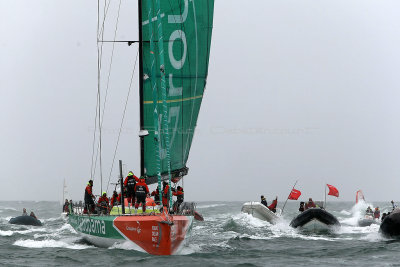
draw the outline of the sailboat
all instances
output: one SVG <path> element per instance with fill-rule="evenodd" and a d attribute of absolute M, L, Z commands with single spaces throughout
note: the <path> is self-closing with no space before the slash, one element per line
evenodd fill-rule
<path fill-rule="evenodd" d="M 213 19 L 214 0 L 176 0 L 172 1 L 150 0 L 138 0 L 139 28 L 139 66 L 140 132 L 141 176 L 145 177 L 147 185 L 157 183 L 160 189 L 162 181 L 166 181 L 170 184 L 180 181 L 188 172 L 187 162 L 207 79 Z M 68 218 L 70 225 L 88 241 L 98 246 L 107 247 L 117 243 L 128 242 L 137 250 L 156 255 L 172 255 L 178 252 L 191 228 L 195 213 L 190 203 L 174 214 L 165 208 L 160 212 L 133 214 L 126 212 L 123 204 L 119 214 L 104 215 L 84 214 L 77 209 Z M 122 182 L 121 161 L 120 163 L 120 177 Z M 129 46 L 137 41 L 128 41 Z"/>

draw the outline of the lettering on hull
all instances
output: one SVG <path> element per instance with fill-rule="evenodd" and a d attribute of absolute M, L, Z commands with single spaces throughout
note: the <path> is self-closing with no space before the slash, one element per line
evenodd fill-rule
<path fill-rule="evenodd" d="M 106 228 L 105 221 L 100 219 L 94 219 L 87 217 L 76 217 L 74 218 L 70 218 L 70 223 L 71 225 L 75 225 L 76 230 L 80 232 L 88 234 L 103 235 L 105 236 L 107 234 L 106 232 Z"/>

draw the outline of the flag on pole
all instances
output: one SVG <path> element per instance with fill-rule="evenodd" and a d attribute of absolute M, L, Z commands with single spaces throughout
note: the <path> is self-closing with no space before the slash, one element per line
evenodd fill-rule
<path fill-rule="evenodd" d="M 288 198 L 288 199 L 293 200 L 297 200 L 300 196 L 301 195 L 301 191 L 298 190 L 293 188 Z"/>
<path fill-rule="evenodd" d="M 339 192 L 337 188 L 331 185 L 327 184 L 328 189 L 329 187 L 329 191 L 328 195 L 333 195 L 331 196 L 339 197 Z"/>

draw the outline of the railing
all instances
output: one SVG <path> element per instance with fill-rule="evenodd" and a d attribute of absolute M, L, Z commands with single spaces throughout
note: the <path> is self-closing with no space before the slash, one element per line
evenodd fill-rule
<path fill-rule="evenodd" d="M 106 208 L 102 209 L 95 203 L 94 213 L 89 206 L 85 207 L 81 200 L 80 202 L 70 203 L 69 206 L 69 213 L 73 214 L 91 216 L 137 216 L 154 215 L 161 214 L 163 208 L 161 205 L 151 206 L 146 206 L 146 211 L 144 214 L 142 211 L 141 204 L 138 209 L 135 209 L 133 205 L 129 204 L 128 206 L 125 206 L 125 214 L 122 214 L 122 209 L 121 205 L 116 205 L 110 209 Z M 175 202 L 169 213 L 177 215 L 185 215 L 194 216 L 196 208 L 196 203 L 192 202 L 185 202 L 181 203 Z"/>

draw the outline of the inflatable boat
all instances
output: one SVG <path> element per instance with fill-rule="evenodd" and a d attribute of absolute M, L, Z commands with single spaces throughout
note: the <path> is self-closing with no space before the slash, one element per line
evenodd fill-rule
<path fill-rule="evenodd" d="M 339 222 L 335 216 L 323 209 L 319 208 L 312 208 L 308 209 L 297 216 L 291 221 L 290 225 L 294 228 L 300 228 L 306 230 L 314 231 L 329 230 L 334 226 L 340 226 Z"/>
<path fill-rule="evenodd" d="M 9 223 L 11 224 L 26 225 L 38 226 L 42 226 L 42 225 L 41 221 L 31 216 L 23 215 L 21 216 L 15 217 L 10 219 Z"/>
<path fill-rule="evenodd" d="M 358 226 L 363 227 L 369 226 L 373 224 L 379 224 L 379 220 L 378 219 L 374 219 L 373 215 L 367 214 L 363 217 L 358 219 Z"/>
<path fill-rule="evenodd" d="M 396 208 L 388 215 L 384 218 L 380 226 L 380 230 L 379 231 L 384 235 L 388 237 L 400 237 L 400 209 Z"/>
<path fill-rule="evenodd" d="M 264 205 L 259 202 L 247 202 L 243 204 L 241 211 L 248 214 L 252 215 L 252 216 L 262 220 L 267 221 L 270 223 L 275 224 L 279 218 L 277 215 L 270 210 Z"/>

